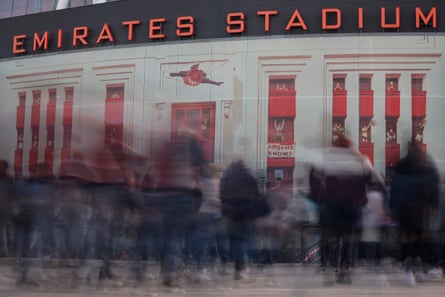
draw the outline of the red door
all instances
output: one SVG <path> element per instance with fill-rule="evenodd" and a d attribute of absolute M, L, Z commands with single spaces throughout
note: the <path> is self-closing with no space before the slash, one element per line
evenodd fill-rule
<path fill-rule="evenodd" d="M 172 141 L 186 131 L 191 131 L 197 135 L 204 154 L 205 161 L 214 162 L 214 145 L 215 123 L 215 103 L 184 103 L 182 104 L 173 104 L 172 111 Z"/>
<path fill-rule="evenodd" d="M 107 88 L 107 96 L 105 102 L 105 143 L 110 145 L 118 151 L 122 151 L 123 135 L 123 118 L 124 96 L 124 85 L 108 85 Z"/>

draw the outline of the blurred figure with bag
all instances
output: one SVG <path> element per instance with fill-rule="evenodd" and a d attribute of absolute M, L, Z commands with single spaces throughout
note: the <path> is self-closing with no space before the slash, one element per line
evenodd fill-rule
<path fill-rule="evenodd" d="M 253 223 L 256 218 L 266 215 L 269 211 L 268 207 L 260 193 L 257 181 L 252 175 L 241 159 L 229 165 L 226 169 L 221 180 L 220 189 L 220 194 L 222 205 L 222 212 L 227 224 L 227 233 L 230 243 L 230 248 L 235 266 L 234 280 L 242 280 L 246 279 L 245 270 L 246 266 L 245 259 L 248 248 L 249 237 L 254 232 Z"/>
<path fill-rule="evenodd" d="M 394 169 L 394 174 L 392 177 L 390 193 L 390 208 L 394 217 L 398 224 L 399 237 L 402 249 L 402 256 L 404 261 L 406 282 L 408 286 L 415 286 L 417 282 L 423 282 L 425 277 L 422 255 L 422 251 L 425 247 L 425 228 L 433 215 L 437 210 L 439 199 L 439 175 L 436 166 L 421 149 L 418 143 L 414 141 L 408 144 L 408 154 L 398 162 Z"/>

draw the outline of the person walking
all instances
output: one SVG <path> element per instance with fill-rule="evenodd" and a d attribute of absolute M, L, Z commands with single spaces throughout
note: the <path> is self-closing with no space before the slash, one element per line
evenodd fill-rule
<path fill-rule="evenodd" d="M 260 216 L 267 214 L 267 211 L 262 211 L 268 207 L 260 202 L 261 198 L 257 182 L 251 174 L 242 159 L 229 165 L 226 169 L 221 180 L 220 189 L 220 194 L 222 205 L 222 215 L 226 218 L 227 228 L 227 233 L 230 243 L 230 248 L 235 266 L 234 280 L 246 280 L 245 270 L 246 266 L 245 258 L 247 253 L 249 237 L 253 231 L 253 221 Z"/>
<path fill-rule="evenodd" d="M 352 143 L 347 137 L 340 135 L 335 145 L 326 151 L 323 157 L 323 162 L 317 169 L 323 190 L 323 194 L 320 197 L 320 222 L 322 230 L 322 252 L 326 253 L 325 258 L 327 266 L 327 271 L 324 276 L 324 284 L 328 286 L 338 283 L 349 284 L 352 282 L 350 269 L 353 258 L 353 252 L 354 238 L 356 238 L 361 220 L 362 208 L 367 204 L 366 191 L 367 185 L 371 179 L 372 168 L 369 162 L 361 156 Z"/>
<path fill-rule="evenodd" d="M 435 165 L 431 159 L 423 153 L 418 143 L 414 141 L 408 144 L 408 154 L 398 162 L 394 169 L 394 174 L 391 181 L 390 198 L 390 207 L 392 214 L 398 225 L 399 236 L 399 240 L 403 240 L 401 244 L 406 276 L 405 282 L 410 286 L 415 286 L 417 282 L 422 282 L 424 278 L 422 255 L 422 251 L 424 244 L 425 227 L 431 218 L 431 215 L 437 210 L 439 199 L 439 175 Z"/>

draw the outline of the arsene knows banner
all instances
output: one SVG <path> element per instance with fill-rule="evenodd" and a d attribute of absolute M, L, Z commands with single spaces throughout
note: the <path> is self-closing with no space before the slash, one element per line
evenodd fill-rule
<path fill-rule="evenodd" d="M 178 0 L 146 1 L 128 0 L 97 5 L 30 15 L 0 20 L 0 59 L 4 58 L 48 53 L 69 50 L 143 43 L 157 44 L 161 42 L 172 41 L 180 42 L 209 38 L 235 38 L 255 36 L 285 35 L 293 38 L 303 34 L 370 33 L 394 33 L 405 32 L 432 33 L 445 32 L 445 0 L 301 0 L 297 1 L 285 0 L 280 1 L 272 0 L 205 0 Z"/>
<path fill-rule="evenodd" d="M 273 143 L 269 143 L 268 146 L 268 158 L 294 158 L 295 156 L 295 143 L 293 144 L 285 144 Z"/>

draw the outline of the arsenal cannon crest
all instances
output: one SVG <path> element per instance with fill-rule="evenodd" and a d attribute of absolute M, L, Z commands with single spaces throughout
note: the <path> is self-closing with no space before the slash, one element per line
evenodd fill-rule
<path fill-rule="evenodd" d="M 182 77 L 185 84 L 188 85 L 193 86 L 197 86 L 201 84 L 202 83 L 213 84 L 218 86 L 224 83 L 222 82 L 217 82 L 209 79 L 204 71 L 200 69 L 198 69 L 199 65 L 200 64 L 193 64 L 189 70 L 177 72 L 178 73 L 170 73 L 171 78 L 172 77 Z"/>

